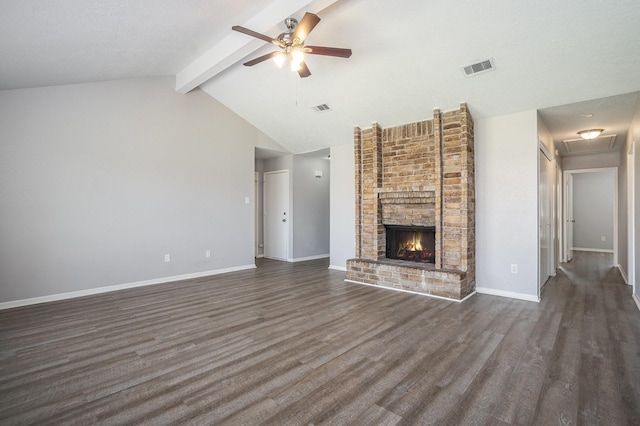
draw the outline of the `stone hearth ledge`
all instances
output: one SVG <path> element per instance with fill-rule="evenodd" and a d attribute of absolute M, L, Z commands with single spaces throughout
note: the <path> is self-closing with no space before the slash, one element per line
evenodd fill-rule
<path fill-rule="evenodd" d="M 372 260 L 355 258 L 347 260 L 347 271 L 345 281 L 347 282 L 366 285 L 428 296 L 458 302 L 462 302 L 475 293 L 475 283 L 468 283 L 468 278 L 466 272 L 458 270 L 446 269 L 436 269 L 434 264 L 425 264 L 388 259 Z"/>

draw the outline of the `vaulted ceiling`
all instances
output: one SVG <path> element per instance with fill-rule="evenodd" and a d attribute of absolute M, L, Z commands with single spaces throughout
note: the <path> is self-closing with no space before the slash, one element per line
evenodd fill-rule
<path fill-rule="evenodd" d="M 177 92 L 185 93 L 198 86 L 293 153 L 301 153 L 352 142 L 353 126 L 369 127 L 374 120 L 386 127 L 431 117 L 434 108 L 451 109 L 466 101 L 475 119 L 539 108 L 556 142 L 568 139 L 585 126 L 583 115 L 589 113 L 607 129 L 615 125 L 620 138 L 638 105 L 640 86 L 640 3 L 636 0 L 539 0 L 535 2 L 499 0 L 460 0 L 455 2 L 410 0 L 392 2 L 383 0 L 158 0 L 87 2 L 82 0 L 0 0 L 0 90 L 175 74 Z M 268 61 L 249 68 L 241 63 L 274 50 L 274 46 L 231 30 L 232 25 L 241 25 L 273 37 L 286 30 L 283 21 L 288 15 L 300 19 L 306 11 L 316 13 L 322 19 L 307 40 L 308 44 L 352 48 L 353 56 L 347 59 L 311 55 L 305 59 L 313 75 L 305 79 Z M 467 77 L 461 67 L 490 58 L 494 61 L 496 70 Z M 311 107 L 326 103 L 331 110 L 319 113 Z"/>

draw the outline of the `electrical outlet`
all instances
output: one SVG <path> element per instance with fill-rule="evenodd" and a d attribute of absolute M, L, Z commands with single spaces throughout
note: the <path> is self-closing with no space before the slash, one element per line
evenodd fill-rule
<path fill-rule="evenodd" d="M 212 257 L 211 256 L 211 252 L 210 250 L 206 250 L 205 252 L 205 256 L 208 258 Z"/>
<path fill-rule="evenodd" d="M 516 264 L 512 264 L 511 263 L 510 268 L 512 274 L 517 274 L 518 272 L 518 265 Z"/>
<path fill-rule="evenodd" d="M 170 254 L 165 254 L 164 257 L 164 262 L 166 263 L 170 262 L 170 258 L 171 258 Z"/>
<path fill-rule="evenodd" d="M 606 240 L 605 236 L 601 236 L 601 241 L 605 241 Z"/>

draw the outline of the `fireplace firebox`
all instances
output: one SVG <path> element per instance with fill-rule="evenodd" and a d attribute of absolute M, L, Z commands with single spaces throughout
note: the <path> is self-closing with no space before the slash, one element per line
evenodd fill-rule
<path fill-rule="evenodd" d="M 386 258 L 423 263 L 435 263 L 435 227 L 411 226 L 385 225 L 386 233 Z"/>

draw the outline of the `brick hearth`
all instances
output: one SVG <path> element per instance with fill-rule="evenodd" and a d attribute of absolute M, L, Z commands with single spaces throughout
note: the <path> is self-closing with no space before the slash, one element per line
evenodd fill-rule
<path fill-rule="evenodd" d="M 356 258 L 347 260 L 347 281 L 383 286 L 458 300 L 462 299 L 475 292 L 475 207 L 473 121 L 465 104 L 461 104 L 460 109 L 443 113 L 435 109 L 433 119 L 385 129 L 374 123 L 371 128 L 362 130 L 356 127 L 354 133 L 354 150 L 356 166 Z M 385 225 L 436 226 L 436 264 L 423 264 L 386 258 Z"/>

